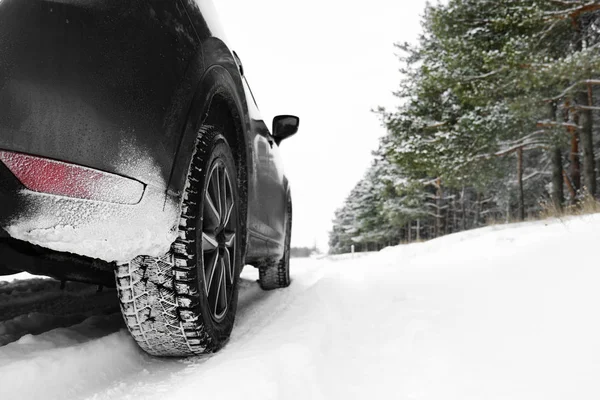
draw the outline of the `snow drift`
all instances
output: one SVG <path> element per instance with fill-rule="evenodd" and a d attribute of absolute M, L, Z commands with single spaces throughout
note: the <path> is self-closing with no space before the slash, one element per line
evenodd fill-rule
<path fill-rule="evenodd" d="M 118 314 L 93 317 L 70 327 L 53 329 L 38 335 L 26 335 L 0 348 L 0 399 L 58 398 L 123 399 L 237 398 L 252 399 L 355 399 L 378 398 L 417 399 L 600 399 L 600 340 L 600 323 L 596 317 L 600 296 L 596 245 L 600 238 L 600 215 L 570 219 L 492 227 L 446 237 L 426 243 L 388 248 L 381 252 L 354 258 L 292 260 L 292 286 L 285 290 L 263 293 L 255 282 L 256 271 L 248 267 L 243 274 L 239 312 L 232 338 L 226 349 L 211 357 L 182 360 L 150 358 L 140 351 L 125 332 Z"/>

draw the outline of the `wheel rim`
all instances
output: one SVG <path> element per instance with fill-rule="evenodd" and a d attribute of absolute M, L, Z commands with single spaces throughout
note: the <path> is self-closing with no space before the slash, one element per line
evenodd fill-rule
<path fill-rule="evenodd" d="M 203 207 L 202 240 L 204 288 L 212 318 L 218 322 L 224 318 L 229 308 L 230 295 L 232 291 L 235 274 L 235 265 L 237 225 L 237 211 L 231 180 L 225 164 L 222 160 L 218 159 L 213 164 L 208 175 L 208 181 L 204 195 Z"/>

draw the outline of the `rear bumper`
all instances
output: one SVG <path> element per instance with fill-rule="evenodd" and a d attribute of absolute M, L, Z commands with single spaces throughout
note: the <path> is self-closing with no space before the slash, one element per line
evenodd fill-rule
<path fill-rule="evenodd" d="M 126 198 L 116 204 L 99 200 L 83 200 L 41 193 L 26 189 L 4 166 L 0 164 L 0 225 L 11 237 L 51 249 L 111 261 L 126 261 L 138 255 L 158 255 L 167 250 L 174 239 L 179 216 L 177 199 L 165 194 L 195 88 L 202 71 L 195 60 L 201 55 L 199 44 L 180 1 L 96 0 L 80 1 L 0 0 L 0 149 L 59 160 L 137 180 L 146 186 L 140 202 Z"/>
<path fill-rule="evenodd" d="M 37 275 L 47 275 L 62 281 L 75 281 L 102 285 L 109 287 L 114 287 L 114 264 L 104 262 L 99 260 L 67 253 L 57 252 L 10 238 L 4 231 L 0 229 L 0 272 L 3 276 L 25 271 Z"/>
<path fill-rule="evenodd" d="M 60 252 L 67 252 L 111 262 L 127 261 L 139 255 L 159 256 L 168 251 L 171 243 L 175 240 L 179 218 L 179 204 L 175 198 L 165 197 L 164 189 L 148 184 L 141 201 L 134 205 L 120 204 L 71 198 L 36 192 L 26 189 L 5 166 L 0 164 L 0 228 L 4 229 L 12 238 Z"/>

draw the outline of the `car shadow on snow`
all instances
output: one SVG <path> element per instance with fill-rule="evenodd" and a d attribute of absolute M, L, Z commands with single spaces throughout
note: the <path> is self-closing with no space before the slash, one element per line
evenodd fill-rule
<path fill-rule="evenodd" d="M 111 327 L 106 327 L 90 338 L 98 337 L 125 329 L 125 325 L 120 318 L 120 311 L 115 288 L 104 288 L 99 292 L 97 286 L 80 283 L 68 282 L 62 289 L 59 281 L 47 278 L 32 278 L 34 279 L 15 280 L 11 282 L 0 281 L 0 347 L 17 341 L 27 335 L 39 335 L 60 328 L 75 326 L 92 317 L 99 318 L 109 317 Z M 246 267 L 239 282 L 239 295 L 237 316 L 233 336 L 248 334 L 248 327 L 263 303 L 275 292 L 263 292 L 254 277 L 254 268 Z"/>
<path fill-rule="evenodd" d="M 4 378 L 0 392 L 20 394 L 15 398 L 28 399 L 46 398 L 53 399 L 83 398 L 96 393 L 98 399 L 127 397 L 144 398 L 154 396 L 157 387 L 169 387 L 185 371 L 204 371 L 215 364 L 206 362 L 229 357 L 248 341 L 261 334 L 260 330 L 268 326 L 273 317 L 280 311 L 279 303 L 286 298 L 287 291 L 262 291 L 256 279 L 259 273 L 253 268 L 248 267 L 243 272 L 239 282 L 239 294 L 237 318 L 230 342 L 219 353 L 187 358 L 159 358 L 150 356 L 137 346 L 127 332 L 121 316 L 115 289 L 105 289 L 97 294 L 95 286 L 69 282 L 62 291 L 58 281 L 40 278 L 9 282 L 0 282 L 0 372 L 13 375 Z M 73 380 L 79 382 L 93 382 L 82 386 L 72 385 Z M 63 388 L 70 388 L 68 393 L 63 392 Z"/>
<path fill-rule="evenodd" d="M 66 327 L 78 324 L 90 317 L 106 316 L 120 312 L 115 289 L 105 288 L 99 292 L 97 286 L 71 282 L 67 283 L 62 289 L 59 281 L 53 279 L 36 278 L 9 282 L 0 282 L 0 347 L 13 342 L 26 335 L 38 335 L 54 329 Z"/>

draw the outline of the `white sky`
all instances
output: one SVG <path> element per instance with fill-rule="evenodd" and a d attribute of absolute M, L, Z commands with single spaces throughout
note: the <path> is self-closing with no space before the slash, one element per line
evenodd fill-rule
<path fill-rule="evenodd" d="M 213 0 L 218 10 L 231 46 L 239 55 L 244 65 L 245 72 L 267 125 L 277 114 L 293 114 L 301 117 L 300 132 L 281 144 L 286 173 L 291 183 L 294 208 L 292 246 L 312 246 L 316 240 L 320 248 L 326 249 L 334 212 L 338 208 L 369 166 L 380 136 L 385 133 L 377 116 L 370 111 L 380 105 L 392 107 L 398 104 L 391 93 L 398 86 L 400 65 L 395 55 L 394 42 L 415 41 L 420 31 L 420 17 L 425 6 L 426 0 L 373 0 L 369 1 L 317 0 Z"/>

